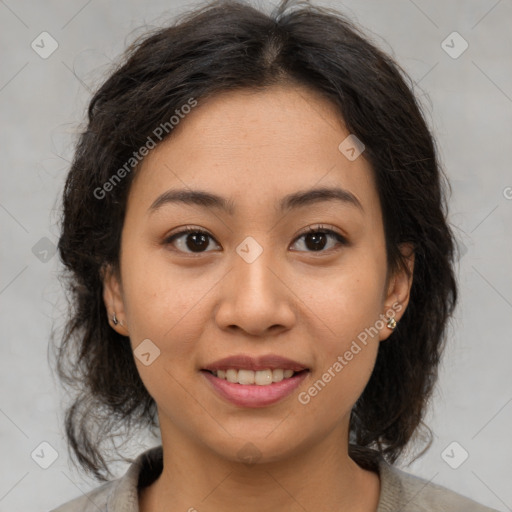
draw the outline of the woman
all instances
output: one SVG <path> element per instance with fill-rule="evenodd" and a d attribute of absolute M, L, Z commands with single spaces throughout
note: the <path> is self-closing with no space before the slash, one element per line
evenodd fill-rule
<path fill-rule="evenodd" d="M 285 1 L 271 16 L 240 2 L 216 2 L 188 15 L 175 25 L 147 35 L 127 51 L 125 62 L 104 83 L 90 102 L 88 127 L 81 136 L 65 188 L 60 254 L 67 269 L 74 308 L 59 354 L 59 375 L 79 390 L 65 420 L 69 444 L 81 465 L 101 480 L 110 474 L 105 442 L 144 425 L 161 437 L 161 445 L 141 454 L 121 479 L 106 482 L 93 492 L 63 505 L 57 511 L 187 511 L 275 510 L 300 511 L 491 510 L 438 485 L 406 474 L 392 465 L 421 431 L 423 414 L 435 382 L 447 325 L 458 298 L 453 266 L 455 241 L 446 219 L 444 177 L 438 163 L 434 143 L 403 71 L 336 11 Z"/>

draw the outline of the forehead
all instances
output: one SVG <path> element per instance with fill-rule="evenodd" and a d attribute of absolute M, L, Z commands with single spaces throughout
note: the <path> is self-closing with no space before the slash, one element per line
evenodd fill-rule
<path fill-rule="evenodd" d="M 170 189 L 201 190 L 210 192 L 230 199 L 235 211 L 241 213 L 246 208 L 276 204 L 285 196 L 297 191 L 325 187 L 341 187 L 354 195 L 369 214 L 378 202 L 371 168 L 363 155 L 350 161 L 339 148 L 340 144 L 350 136 L 336 107 L 316 92 L 304 87 L 287 85 L 270 87 L 264 90 L 243 90 L 224 92 L 202 101 L 174 127 L 172 134 L 148 154 L 137 170 L 128 201 L 148 210 L 159 195 Z"/>

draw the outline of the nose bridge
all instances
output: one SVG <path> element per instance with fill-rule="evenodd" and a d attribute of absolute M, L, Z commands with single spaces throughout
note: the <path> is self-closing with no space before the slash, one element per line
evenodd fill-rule
<path fill-rule="evenodd" d="M 234 264 L 235 278 L 238 282 L 237 293 L 247 294 L 255 300 L 261 299 L 272 302 L 275 295 L 277 293 L 275 281 L 276 277 L 274 273 L 271 269 L 278 266 L 277 261 L 272 252 L 268 236 L 260 235 L 255 236 L 247 236 L 236 248 L 236 255 L 234 258 Z"/>
<path fill-rule="evenodd" d="M 280 267 L 278 259 L 272 252 L 268 236 L 263 235 L 247 236 L 235 249 L 230 276 L 222 293 L 221 303 L 216 316 L 218 324 L 223 327 L 236 326 L 251 334 L 261 334 L 267 329 L 275 325 L 291 327 L 294 316 L 287 290 L 277 275 Z"/>

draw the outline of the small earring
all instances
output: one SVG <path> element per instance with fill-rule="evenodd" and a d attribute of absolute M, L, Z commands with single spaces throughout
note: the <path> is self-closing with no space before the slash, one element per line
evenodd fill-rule
<path fill-rule="evenodd" d="M 112 319 L 112 321 L 114 325 L 118 325 L 119 322 L 116 316 L 115 312 L 113 312 Z"/>
<path fill-rule="evenodd" d="M 387 323 L 387 327 L 392 330 L 396 328 L 397 323 L 394 317 L 390 317 Z"/>

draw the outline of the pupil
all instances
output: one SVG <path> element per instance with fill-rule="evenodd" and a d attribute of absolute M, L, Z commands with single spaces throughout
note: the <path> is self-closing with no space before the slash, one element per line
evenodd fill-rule
<path fill-rule="evenodd" d="M 310 234 L 306 239 L 306 244 L 308 248 L 308 249 L 319 250 L 317 249 L 322 249 L 325 245 L 325 238 L 326 238 L 324 233 L 316 233 L 314 234 Z M 315 241 L 311 247 L 310 244 L 307 243 L 307 241 L 312 239 L 316 240 L 316 243 Z M 320 244 L 317 243 L 320 241 Z"/>
<path fill-rule="evenodd" d="M 206 235 L 198 233 L 194 234 L 190 234 L 187 238 L 187 246 L 190 250 L 194 250 L 199 249 L 199 250 L 207 248 L 208 245 L 208 241 Z M 191 239 L 195 240 L 191 243 L 189 243 L 189 242 Z M 195 243 L 198 241 L 199 239 L 199 243 Z"/>

